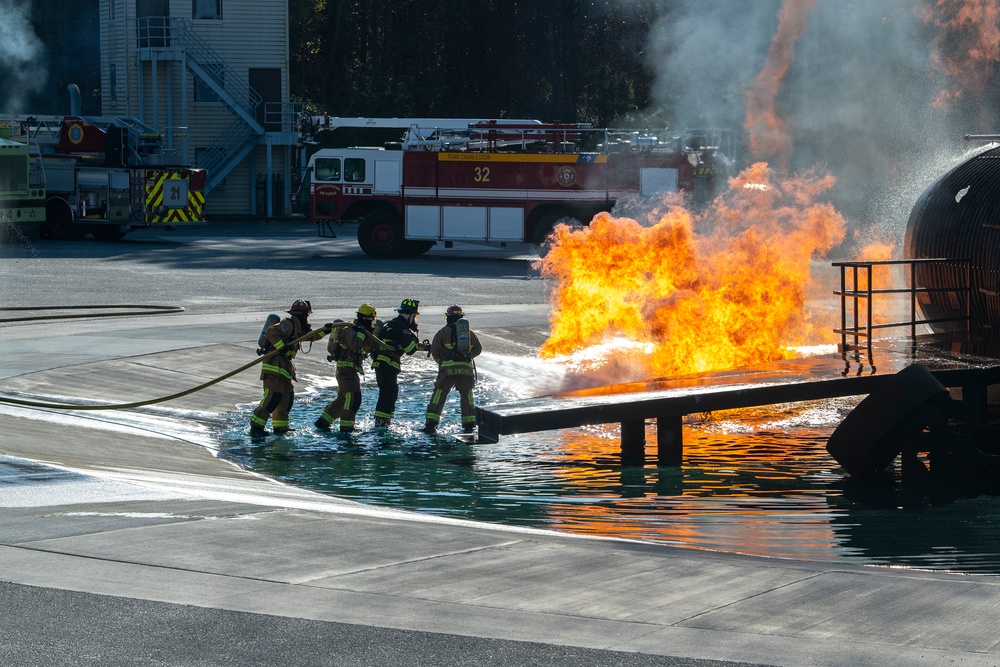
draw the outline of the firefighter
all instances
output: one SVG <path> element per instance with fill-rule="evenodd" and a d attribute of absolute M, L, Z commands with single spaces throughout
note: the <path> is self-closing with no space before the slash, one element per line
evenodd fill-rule
<path fill-rule="evenodd" d="M 270 417 L 274 434 L 279 435 L 293 430 L 289 425 L 289 413 L 294 400 L 293 382 L 297 379 L 293 360 L 301 345 L 293 342 L 312 331 L 309 320 L 312 309 L 309 301 L 296 300 L 287 312 L 290 316 L 266 328 L 265 333 L 266 344 L 261 351 L 265 353 L 277 350 L 275 354 L 266 359 L 262 365 L 260 378 L 263 383 L 263 396 L 250 418 L 250 435 L 257 438 L 268 434 L 265 428 Z M 329 332 L 325 326 L 315 332 L 315 336 L 306 340 L 316 340 Z"/>
<path fill-rule="evenodd" d="M 474 358 L 482 352 L 482 347 L 476 335 L 471 330 L 461 307 L 453 305 L 446 310 L 446 325 L 437 332 L 430 345 L 430 354 L 439 365 L 439 372 L 435 382 L 434 390 L 426 412 L 425 433 L 434 433 L 440 421 L 442 411 L 447 395 L 453 386 L 459 391 L 462 419 L 463 432 L 472 433 L 476 426 L 473 390 L 476 380 L 474 362 Z"/>
<path fill-rule="evenodd" d="M 428 349 L 429 345 L 426 341 L 422 344 L 416 336 L 418 329 L 418 314 L 419 300 L 404 299 L 396 310 L 397 316 L 383 325 L 380 339 L 390 347 L 380 349 L 375 355 L 372 367 L 375 371 L 379 392 L 374 415 L 376 426 L 388 427 L 393 417 L 399 391 L 398 378 L 401 368 L 400 364 L 402 355 L 411 355 L 419 349 Z"/>
<path fill-rule="evenodd" d="M 376 319 L 376 310 L 371 304 L 364 304 L 359 307 L 353 325 L 341 328 L 336 336 L 331 336 L 328 346 L 328 360 L 336 363 L 336 378 L 338 386 L 338 393 L 334 400 L 328 404 L 314 425 L 320 430 L 330 430 L 334 422 L 339 418 L 340 422 L 339 431 L 346 433 L 355 431 L 355 419 L 362 399 L 360 375 L 364 373 L 363 362 L 376 346 L 376 339 L 373 333 L 374 324 Z"/>

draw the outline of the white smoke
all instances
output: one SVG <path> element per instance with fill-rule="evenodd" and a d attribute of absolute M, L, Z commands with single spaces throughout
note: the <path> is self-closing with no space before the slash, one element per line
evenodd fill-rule
<path fill-rule="evenodd" d="M 30 20 L 31 4 L 30 0 L 0 0 L 0 84 L 5 88 L 1 111 L 12 113 L 21 112 L 29 96 L 42 90 L 46 84 L 47 73 L 44 61 L 45 47 L 34 31 Z"/>
<path fill-rule="evenodd" d="M 808 14 L 806 29 L 794 46 L 794 55 L 775 104 L 793 139 L 792 170 L 824 165 L 839 181 L 832 196 L 853 227 L 874 240 L 901 241 L 908 212 L 921 192 L 943 173 L 942 164 L 953 166 L 969 145 L 961 139 L 966 132 L 1000 132 L 997 110 L 978 108 L 941 110 L 931 104 L 949 84 L 932 64 L 934 31 L 921 17 L 922 2 L 911 0 L 816 0 L 816 8 Z M 657 73 L 653 94 L 675 127 L 712 125 L 741 131 L 745 120 L 747 92 L 764 64 L 784 0 L 709 2 L 702 0 L 674 0 L 650 33 L 648 65 Z"/>

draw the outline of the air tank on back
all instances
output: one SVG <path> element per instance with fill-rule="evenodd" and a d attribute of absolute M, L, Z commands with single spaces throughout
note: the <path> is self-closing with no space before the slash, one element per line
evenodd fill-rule
<path fill-rule="evenodd" d="M 994 147 L 977 154 L 946 173 L 924 192 L 913 207 L 907 224 L 903 255 L 908 259 L 945 258 L 970 260 L 971 303 L 969 308 L 972 330 L 984 333 L 1000 328 L 1000 147 Z M 965 285 L 965 267 L 949 264 L 916 265 L 916 284 L 921 287 L 944 290 L 918 294 L 922 316 L 930 320 L 961 317 L 965 315 L 965 294 L 948 288 Z M 964 323 L 953 321 L 931 324 L 935 332 L 961 331 L 965 329 Z"/>

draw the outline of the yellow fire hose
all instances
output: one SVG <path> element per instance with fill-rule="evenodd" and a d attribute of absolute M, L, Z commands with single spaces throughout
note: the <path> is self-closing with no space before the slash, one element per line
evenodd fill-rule
<path fill-rule="evenodd" d="M 234 370 L 195 387 L 167 396 L 148 400 L 122 404 L 108 405 L 62 404 L 31 401 L 0 396 L 0 403 L 6 403 L 28 407 L 70 410 L 112 410 L 127 409 L 165 402 L 197 392 L 218 383 L 270 358 L 281 351 L 274 350 Z M 329 328 L 325 326 L 321 329 L 313 330 L 288 344 L 292 345 L 309 340 L 319 340 L 336 329 L 349 326 L 350 322 L 339 322 L 331 324 Z M 375 339 L 384 346 L 389 347 L 385 342 Z M 323 333 L 317 337 L 319 332 Z"/>

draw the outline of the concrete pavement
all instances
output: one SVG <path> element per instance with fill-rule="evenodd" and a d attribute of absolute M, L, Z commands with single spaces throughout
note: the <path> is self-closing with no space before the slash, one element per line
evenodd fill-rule
<path fill-rule="evenodd" d="M 339 664 L 484 664 L 707 665 L 713 661 L 784 666 L 1000 665 L 1000 581 L 996 578 L 757 558 L 450 520 L 358 504 L 277 484 L 216 458 L 208 430 L 236 406 L 259 398 L 257 372 L 248 371 L 194 396 L 102 420 L 102 413 L 71 413 L 0 405 L 0 598 L 5 613 L 0 658 L 4 664 Z M 125 402 L 175 392 L 231 370 L 252 358 L 257 313 L 234 315 L 181 315 L 2 326 L 0 336 L 9 352 L 0 361 L 0 390 L 5 395 Z M 497 326 L 481 328 L 499 345 L 507 339 L 513 351 L 539 331 L 498 307 Z M 301 375 L 326 373 L 317 354 L 298 363 Z"/>

